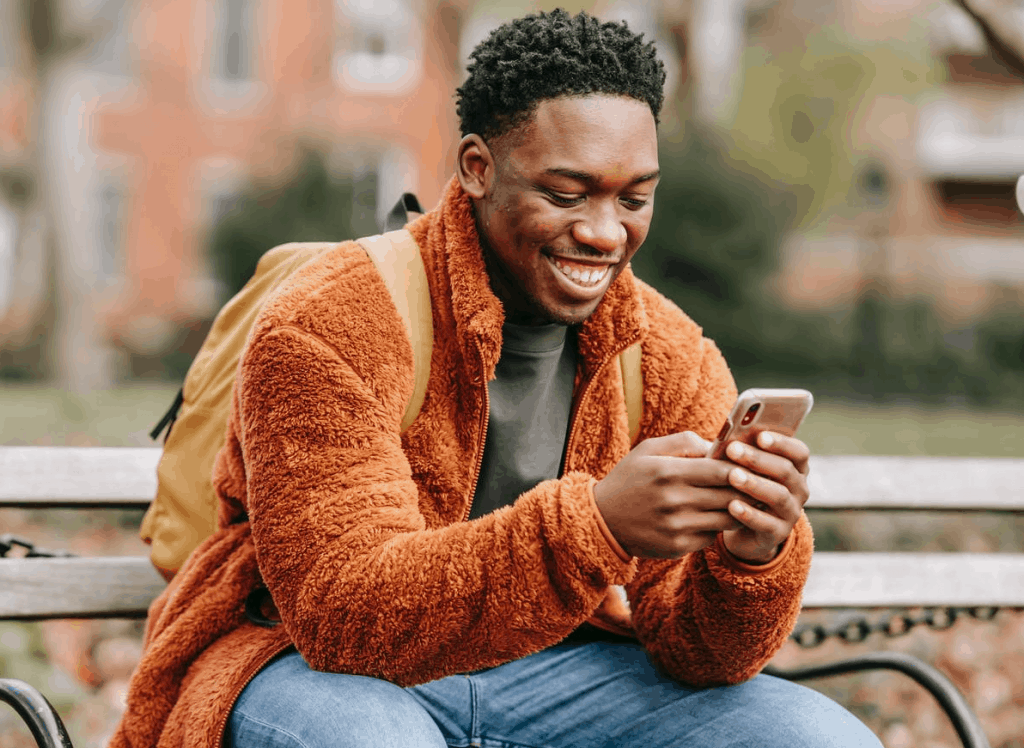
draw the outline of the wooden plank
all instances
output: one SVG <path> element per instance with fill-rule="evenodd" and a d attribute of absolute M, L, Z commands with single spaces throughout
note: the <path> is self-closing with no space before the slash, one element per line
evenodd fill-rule
<path fill-rule="evenodd" d="M 926 553 L 858 553 L 820 552 L 815 554 L 803 601 L 804 608 L 933 606 L 981 606 L 1024 607 L 1024 554 Z"/>
<path fill-rule="evenodd" d="M 881 456 L 836 456 L 832 457 L 812 457 L 809 481 L 811 498 L 806 507 L 818 509 L 872 509 L 1024 511 L 1024 459 L 1004 458 L 900 457 Z"/>
<path fill-rule="evenodd" d="M 66 618 L 83 617 L 145 617 L 148 605 L 167 586 L 146 557 L 101 557 L 97 558 L 41 559 L 0 559 L 0 619 Z"/>
<path fill-rule="evenodd" d="M 896 457 L 878 456 L 829 456 L 812 458 L 810 479 L 811 499 L 807 508 L 875 510 L 967 510 L 1024 511 L 1024 460 L 1012 458 Z M 155 493 L 155 469 L 161 450 L 155 448 L 53 447 L 0 447 L 0 507 L 145 507 Z"/>
<path fill-rule="evenodd" d="M 812 457 L 810 481 L 811 499 L 807 508 L 877 510 L 971 510 L 1024 511 L 1024 460 L 1011 458 L 898 457 L 877 456 Z M 146 507 L 155 492 L 155 469 L 161 450 L 155 448 L 53 447 L 0 447 L 0 506 L 99 507 Z"/>
<path fill-rule="evenodd" d="M 92 508 L 101 507 L 147 507 L 153 497 L 156 489 L 156 466 L 162 450 L 155 448 L 62 447 L 0 447 L 0 507 Z"/>
<path fill-rule="evenodd" d="M 882 553 L 822 553 L 815 554 L 803 602 L 805 608 L 952 606 L 1024 607 L 1024 554 Z M 54 617 L 143 617 L 150 602 L 164 588 L 164 582 L 144 556 L 64 559 L 0 559 L 0 619 L 24 619 Z"/>

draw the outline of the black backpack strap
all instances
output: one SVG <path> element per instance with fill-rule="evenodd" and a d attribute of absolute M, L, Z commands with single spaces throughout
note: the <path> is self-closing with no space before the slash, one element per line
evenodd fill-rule
<path fill-rule="evenodd" d="M 416 213 L 421 214 L 424 212 L 417 198 L 414 194 L 408 192 L 403 194 L 396 204 L 387 215 L 385 222 L 385 232 L 402 229 L 409 221 L 409 213 Z"/>
<path fill-rule="evenodd" d="M 163 431 L 167 429 L 168 435 L 176 420 L 179 411 L 183 403 L 183 387 L 177 394 L 174 401 L 168 410 L 150 433 L 150 438 L 154 441 L 158 439 Z"/>

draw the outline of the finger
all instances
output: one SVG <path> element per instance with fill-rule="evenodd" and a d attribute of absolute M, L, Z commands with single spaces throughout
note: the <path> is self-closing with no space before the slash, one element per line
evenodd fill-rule
<path fill-rule="evenodd" d="M 647 454 L 689 458 L 705 457 L 711 444 L 692 431 L 684 431 L 645 440 L 642 444 Z"/>
<path fill-rule="evenodd" d="M 802 505 L 786 486 L 747 471 L 741 467 L 734 467 L 730 473 L 729 479 L 732 486 L 753 501 L 754 506 L 762 505 L 765 511 L 769 511 L 787 522 L 795 522 L 799 517 Z M 745 502 L 750 504 L 749 500 Z"/>
<path fill-rule="evenodd" d="M 661 502 L 656 507 L 656 511 L 665 515 L 684 515 L 708 512 L 726 512 L 730 502 L 738 499 L 749 500 L 745 494 L 731 487 L 698 488 L 689 487 L 664 494 Z"/>
<path fill-rule="evenodd" d="M 765 451 L 755 447 L 735 441 L 728 445 L 726 454 L 732 462 L 748 468 L 751 472 L 761 475 L 784 485 L 791 489 L 796 486 L 798 478 L 802 476 L 792 461 L 785 457 Z"/>
<path fill-rule="evenodd" d="M 728 473 L 733 466 L 724 461 L 701 458 L 682 458 L 674 456 L 654 455 L 649 457 L 647 467 L 651 470 L 652 480 L 666 486 L 677 484 L 681 487 L 720 487 L 728 485 Z"/>
<path fill-rule="evenodd" d="M 716 533 L 731 530 L 739 529 L 744 526 L 726 509 L 718 511 L 712 511 L 677 515 L 666 518 L 661 530 L 666 534 L 672 536 L 700 533 Z"/>
<path fill-rule="evenodd" d="M 808 446 L 797 438 L 768 431 L 759 433 L 757 440 L 758 446 L 765 451 L 779 455 L 791 461 L 800 473 L 806 476 L 809 472 L 809 460 L 810 452 Z"/>
<path fill-rule="evenodd" d="M 759 510 L 742 501 L 737 500 L 729 504 L 729 514 L 738 522 L 764 540 L 764 547 L 775 547 L 787 537 L 791 527 L 787 522 L 771 514 Z"/>

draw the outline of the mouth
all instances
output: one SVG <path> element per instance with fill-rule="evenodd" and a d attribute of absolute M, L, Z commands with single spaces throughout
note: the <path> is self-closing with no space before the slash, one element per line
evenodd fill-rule
<path fill-rule="evenodd" d="M 560 275 L 567 281 L 579 289 L 592 290 L 601 286 L 611 276 L 611 265 L 603 264 L 587 263 L 555 257 L 547 256 L 548 260 Z"/>

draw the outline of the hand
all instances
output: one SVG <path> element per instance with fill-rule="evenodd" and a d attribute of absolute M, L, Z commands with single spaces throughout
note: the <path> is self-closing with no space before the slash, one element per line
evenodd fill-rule
<path fill-rule="evenodd" d="M 632 555 L 654 558 L 675 558 L 700 549 L 712 543 L 720 532 L 734 530 L 744 526 L 729 514 L 728 507 L 734 503 L 743 503 L 746 495 L 729 486 L 729 473 L 736 468 L 725 461 L 705 458 L 709 444 L 691 431 L 644 440 L 620 461 L 594 488 L 595 501 L 609 529 L 624 550 Z"/>
<path fill-rule="evenodd" d="M 799 519 L 809 495 L 807 483 L 809 452 L 808 446 L 798 439 L 770 432 L 762 432 L 756 440 L 759 448 L 737 442 L 728 445 L 726 454 L 736 466 L 731 468 L 728 483 L 754 501 L 754 507 L 749 500 L 733 500 L 728 506 L 728 511 L 742 526 L 738 529 L 725 530 L 723 540 L 727 549 L 740 560 L 754 564 L 767 563 L 773 559 Z"/>

